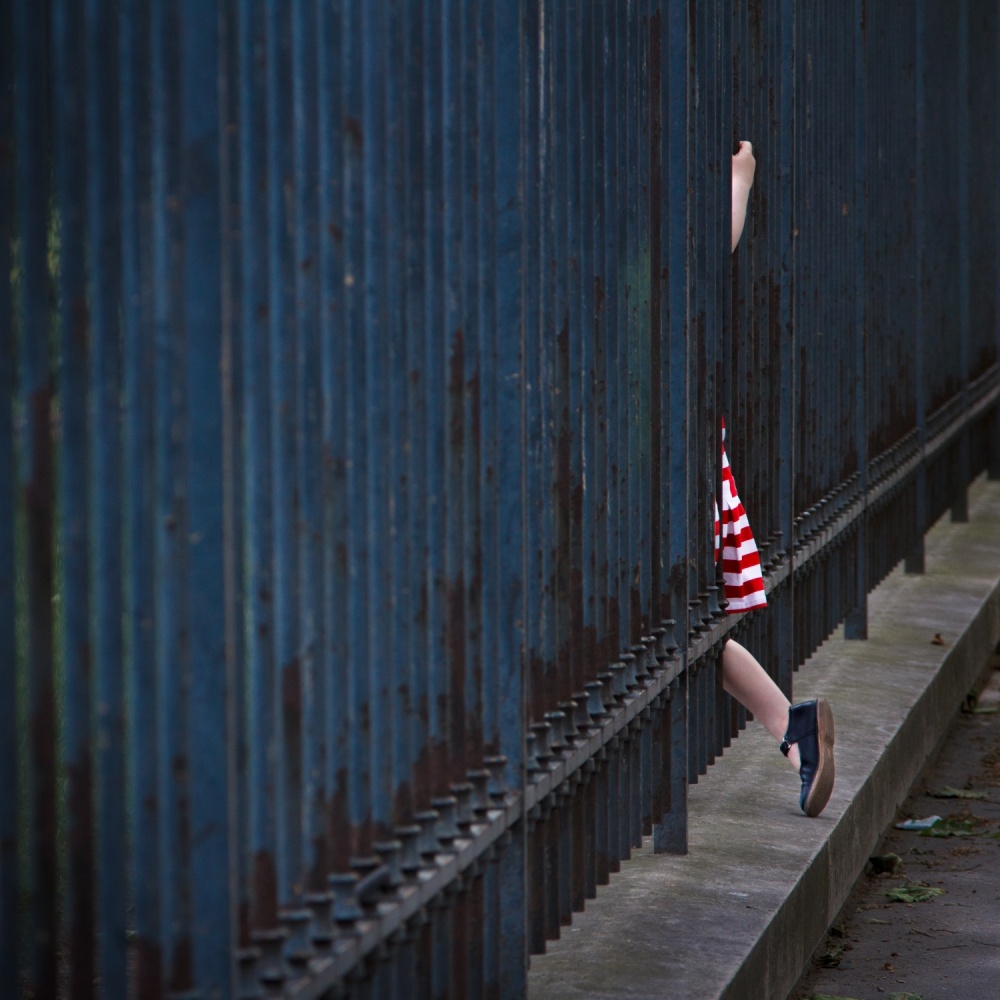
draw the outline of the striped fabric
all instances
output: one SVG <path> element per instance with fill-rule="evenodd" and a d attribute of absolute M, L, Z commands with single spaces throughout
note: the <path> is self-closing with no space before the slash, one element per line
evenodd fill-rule
<path fill-rule="evenodd" d="M 735 614 L 767 606 L 759 554 L 744 507 L 739 497 L 725 448 L 725 426 L 722 422 L 722 495 L 723 511 L 720 525 L 718 503 L 715 504 L 715 560 L 719 561 L 720 533 L 722 540 L 722 563 L 725 597 L 728 602 L 728 613 Z"/>

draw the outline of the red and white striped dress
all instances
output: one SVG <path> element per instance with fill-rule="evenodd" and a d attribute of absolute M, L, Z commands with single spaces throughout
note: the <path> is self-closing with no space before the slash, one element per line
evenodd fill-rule
<path fill-rule="evenodd" d="M 740 499 L 725 449 L 725 426 L 722 422 L 722 515 L 720 524 L 718 503 L 715 504 L 715 558 L 718 563 L 721 536 L 721 556 L 725 597 L 728 602 L 727 613 L 736 614 L 766 606 L 767 602 L 762 575 L 759 554 L 744 507 Z"/>

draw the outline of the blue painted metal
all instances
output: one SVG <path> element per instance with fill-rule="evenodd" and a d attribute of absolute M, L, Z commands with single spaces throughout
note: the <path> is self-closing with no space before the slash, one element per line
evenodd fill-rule
<path fill-rule="evenodd" d="M 961 0 L 958 11 L 958 94 L 957 199 L 958 275 L 958 378 L 961 385 L 962 409 L 968 408 L 971 371 L 970 344 L 971 283 L 970 210 L 970 172 L 973 167 L 970 151 L 969 0 Z M 968 522 L 968 489 L 970 457 L 970 432 L 967 426 L 961 433 L 957 446 L 958 454 L 956 458 L 958 481 L 964 484 L 951 499 L 951 519 L 956 522 Z"/>
<path fill-rule="evenodd" d="M 853 288 L 864 287 L 868 246 L 867 177 L 867 76 L 866 46 L 868 27 L 865 0 L 856 0 L 853 27 L 854 137 L 852 198 L 846 204 L 854 223 L 853 242 L 848 237 L 847 248 L 853 247 Z M 866 304 L 864 296 L 855 294 L 853 314 L 840 326 L 852 332 L 853 376 L 851 383 L 854 394 L 853 430 L 861 492 L 866 496 L 868 488 L 868 455 L 869 425 L 867 409 L 868 399 L 868 350 Z M 855 538 L 853 558 L 856 576 L 853 593 L 857 602 L 845 619 L 845 639 L 868 639 L 868 615 L 867 602 L 869 571 L 868 562 L 869 534 L 867 517 L 860 522 Z"/>
<path fill-rule="evenodd" d="M 21 961 L 20 974 L 39 995 L 55 995 L 57 970 L 56 945 L 58 935 L 55 671 L 53 641 L 55 622 L 52 599 L 55 583 L 55 460 L 52 427 L 53 374 L 48 353 L 50 312 L 47 252 L 51 228 L 47 137 L 42 126 L 47 112 L 48 86 L 46 60 L 48 18 L 40 18 L 28 2 L 11 5 L 14 59 L 8 65 L 16 99 L 14 110 L 14 224 L 17 235 L 16 276 L 11 301 L 17 371 L 12 397 L 4 407 L 15 427 L 15 502 L 14 519 L 16 555 L 16 609 L 22 622 L 17 649 L 18 774 L 17 801 L 17 885 L 22 917 L 14 926 Z"/>
<path fill-rule="evenodd" d="M 161 943 L 159 911 L 159 841 L 157 781 L 157 733 L 150 721 L 156 718 L 155 672 L 150 669 L 156 650 L 153 623 L 155 619 L 154 526 L 153 484 L 148 459 L 153 450 L 153 400 L 149 390 L 153 380 L 153 340 L 149 314 L 151 295 L 149 249 L 152 237 L 151 220 L 139 207 L 150 201 L 149 155 L 151 83 L 148 73 L 150 46 L 149 18 L 135 4 L 124 9 L 119 66 L 120 76 L 121 203 L 123 402 L 122 411 L 124 486 L 123 529 L 124 674 L 128 695 L 126 715 L 126 753 L 131 760 L 127 802 L 131 832 L 133 962 L 137 992 L 155 996 L 161 981 Z"/>
<path fill-rule="evenodd" d="M 0 974 L 50 996 L 63 979 L 74 993 L 205 996 L 524 996 L 528 950 L 541 950 L 651 832 L 655 850 L 686 850 L 686 791 L 748 721 L 720 687 L 719 654 L 730 636 L 750 647 L 789 692 L 794 668 L 844 619 L 861 636 L 866 592 L 905 554 L 921 569 L 920 536 L 995 456 L 1000 394 L 996 217 L 997 11 L 973 4 L 794 6 L 790 0 L 692 5 L 651 0 L 297 6 L 234 0 L 221 6 L 53 1 L 10 5 L 0 17 L 0 311 L 0 459 L 11 472 L 0 486 L 0 759 L 15 779 L 0 809 Z M 721 419 L 764 562 L 770 611 L 734 619 L 722 613 L 712 549 Z M 758 164 L 745 237 L 734 257 L 727 253 L 731 142 L 751 138 Z M 963 113 L 950 113 L 956 74 Z"/>
<path fill-rule="evenodd" d="M 62 4 L 53 11 L 54 84 L 56 89 L 55 214 L 59 237 L 57 274 L 59 310 L 59 366 L 56 376 L 59 412 L 64 425 L 57 469 L 58 518 L 56 587 L 62 595 L 59 622 L 61 656 L 57 656 L 56 671 L 61 703 L 80 707 L 66 715 L 60 771 L 66 775 L 68 879 L 65 907 L 70 940 L 69 980 L 74 991 L 86 990 L 96 975 L 97 945 L 92 916 L 97 902 L 94 786 L 95 766 L 93 663 L 100 663 L 91 644 L 90 625 L 92 596 L 90 592 L 91 490 L 80 489 L 79 483 L 87 482 L 91 456 L 87 399 L 90 379 L 75 377 L 78 372 L 93 372 L 91 359 L 99 333 L 95 336 L 86 284 L 85 262 L 80 255 L 62 251 L 84 244 L 87 219 L 87 173 L 74 158 L 74 151 L 86 147 L 86 89 L 73 86 L 85 73 L 84 53 L 78 42 L 84 26 L 81 9 Z"/>
<path fill-rule="evenodd" d="M 8 785 L 21 792 L 21 777 L 18 767 L 18 711 L 17 570 L 15 515 L 18 494 L 14 477 L 16 445 L 14 415 L 17 381 L 14 322 L 0 322 L 0 467 L 8 472 L 0 477 L 0 771 L 8 776 Z M 0 981 L 15 982 L 18 976 L 18 846 L 18 794 L 0 795 Z M 15 255 L 9 238 L 0 239 L 0 315 L 15 320 L 12 280 Z M 0 87 L 0 142 L 6 150 L 13 147 L 15 105 L 12 88 Z M 12 67 L 14 39 L 11 6 L 0 15 L 0 63 Z M 15 230 L 15 209 L 9 198 L 0 198 L 0 232 L 6 236 Z M 16 168 L 13 156 L 0 157 L 0 190 L 13 191 Z"/>
<path fill-rule="evenodd" d="M 93 271 L 90 277 L 91 366 L 91 464 L 93 515 L 91 524 L 93 597 L 91 650 L 93 655 L 95 772 L 94 794 L 98 836 L 94 854 L 97 858 L 96 893 L 98 912 L 107 915 L 101 928 L 100 953 L 93 955 L 95 971 L 108 995 L 124 995 L 127 981 L 127 836 L 123 606 L 120 573 L 123 559 L 121 417 L 122 366 L 121 331 L 118 318 L 121 299 L 120 191 L 116 157 L 119 132 L 116 98 L 119 54 L 113 5 L 105 0 L 91 0 L 85 11 L 87 159 L 87 243 L 106 266 Z M 86 912 L 83 919 L 92 924 L 92 912 Z"/>
<path fill-rule="evenodd" d="M 220 66 L 219 20 L 215 11 L 191 0 L 178 13 L 181 40 L 179 86 L 180 198 L 185 247 L 183 272 L 177 276 L 184 306 L 179 325 L 183 340 L 183 367 L 178 373 L 187 403 L 183 436 L 185 481 L 182 524 L 184 618 L 182 652 L 186 732 L 180 760 L 173 761 L 174 781 L 187 784 L 188 814 L 179 816 L 191 880 L 186 932 L 180 944 L 191 953 L 177 958 L 191 963 L 189 983 L 179 984 L 213 997 L 232 993 L 235 983 L 235 908 L 231 869 L 232 717 L 226 694 L 231 684 L 225 645 L 225 617 L 219 615 L 225 604 L 224 557 L 223 404 L 220 374 L 222 315 L 221 258 L 214 240 L 221 229 L 218 124 L 220 116 L 219 97 L 210 97 Z"/>

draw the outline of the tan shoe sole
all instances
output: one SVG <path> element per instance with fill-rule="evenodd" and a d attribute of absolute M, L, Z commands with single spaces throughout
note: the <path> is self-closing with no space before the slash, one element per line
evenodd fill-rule
<path fill-rule="evenodd" d="M 816 817 L 823 811 L 829 800 L 834 786 L 835 776 L 834 744 L 835 740 L 833 713 L 827 701 L 821 697 L 816 699 L 817 725 L 817 732 L 819 759 L 815 775 L 804 805 L 804 812 L 809 817 Z"/>

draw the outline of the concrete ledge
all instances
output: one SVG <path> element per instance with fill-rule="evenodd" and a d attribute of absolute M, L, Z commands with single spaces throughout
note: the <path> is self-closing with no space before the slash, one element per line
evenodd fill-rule
<path fill-rule="evenodd" d="M 528 985 L 531 1000 L 627 997 L 694 1000 L 784 1000 L 848 896 L 867 859 L 1000 640 L 1000 483 L 978 480 L 970 490 L 970 523 L 940 522 L 927 536 L 926 574 L 910 577 L 897 570 L 870 597 L 869 641 L 845 641 L 840 633 L 827 642 L 795 677 L 796 700 L 824 693 L 835 707 L 837 734 L 837 783 L 830 805 L 820 818 L 808 821 L 797 809 L 797 779 L 761 725 L 753 724 L 690 793 L 690 853 L 683 857 L 654 855 L 647 843 L 550 948 L 533 959 Z M 945 645 L 931 643 L 939 632 Z"/>

